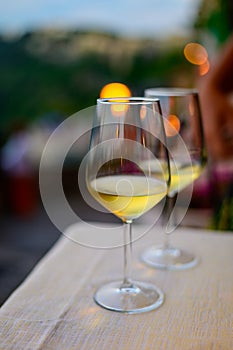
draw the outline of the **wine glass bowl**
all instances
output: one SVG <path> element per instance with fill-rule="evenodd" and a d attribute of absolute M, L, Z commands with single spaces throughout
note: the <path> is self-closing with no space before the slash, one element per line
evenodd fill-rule
<path fill-rule="evenodd" d="M 176 227 L 178 223 L 174 223 L 174 209 L 178 193 L 188 186 L 192 184 L 200 175 L 206 163 L 206 157 L 201 113 L 197 90 L 191 89 L 163 88 L 152 88 L 145 90 L 145 96 L 159 98 L 165 122 L 165 130 L 167 138 L 167 142 L 170 158 L 171 179 L 166 200 L 165 209 L 163 213 L 163 226 L 168 225 L 164 228 L 166 231 L 164 244 L 160 246 L 153 246 L 145 250 L 142 255 L 142 259 L 147 265 L 158 268 L 178 270 L 185 269 L 195 266 L 198 262 L 198 258 L 194 254 L 173 246 L 170 244 L 169 235 Z"/>
<path fill-rule="evenodd" d="M 122 280 L 110 282 L 100 287 L 93 296 L 96 303 L 107 309 L 127 313 L 137 313 L 151 310 L 160 306 L 164 300 L 164 294 L 160 289 L 151 283 L 132 280 L 130 257 L 132 246 L 132 235 L 131 226 L 132 222 L 161 201 L 167 194 L 167 187 L 170 176 L 170 172 L 164 127 L 160 106 L 158 99 L 138 98 L 113 98 L 109 99 L 98 99 L 95 118 L 93 125 L 86 169 L 86 181 L 89 192 L 102 206 L 122 220 L 124 228 L 124 276 Z M 158 170 L 157 176 L 151 173 L 150 165 L 152 161 L 156 162 Z M 148 166 L 141 167 L 146 162 Z"/>

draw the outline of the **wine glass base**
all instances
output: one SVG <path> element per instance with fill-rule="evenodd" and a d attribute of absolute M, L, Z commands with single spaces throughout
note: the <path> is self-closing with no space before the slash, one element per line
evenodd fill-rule
<path fill-rule="evenodd" d="M 141 260 L 149 266 L 160 269 L 173 270 L 183 270 L 191 268 L 197 265 L 198 261 L 198 258 L 192 254 L 184 250 L 178 248 L 172 247 L 165 248 L 161 246 L 155 247 L 150 248 L 143 252 L 142 257 L 141 255 Z"/>
<path fill-rule="evenodd" d="M 164 301 L 164 295 L 162 291 L 158 288 L 152 284 L 143 282 L 139 282 L 137 281 L 128 286 L 124 286 L 121 281 L 115 281 L 107 284 L 99 288 L 94 295 L 94 299 L 96 303 L 104 308 L 114 311 L 119 312 L 125 313 L 132 314 L 140 313 L 150 311 L 155 309 L 162 305 Z"/>

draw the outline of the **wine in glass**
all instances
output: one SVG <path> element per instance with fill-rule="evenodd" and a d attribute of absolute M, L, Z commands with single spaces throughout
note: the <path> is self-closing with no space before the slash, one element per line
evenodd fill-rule
<path fill-rule="evenodd" d="M 119 98 L 97 99 L 97 107 L 93 125 L 86 169 L 86 181 L 89 192 L 102 206 L 122 220 L 124 228 L 124 276 L 122 280 L 109 282 L 98 289 L 93 297 L 96 303 L 107 309 L 127 313 L 137 313 L 151 310 L 160 306 L 164 300 L 164 293 L 154 285 L 150 283 L 132 280 L 131 271 L 132 231 L 131 227 L 133 220 L 139 217 L 166 197 L 170 172 L 168 155 L 166 144 L 164 128 L 159 101 L 155 99 L 141 98 Z M 158 169 L 157 174 L 152 174 L 150 167 L 152 161 L 156 163 Z M 142 168 L 141 163 L 148 161 L 148 168 Z"/>
<path fill-rule="evenodd" d="M 170 242 L 170 233 L 174 231 L 177 225 L 175 218 L 175 205 L 178 193 L 191 184 L 199 177 L 206 163 L 206 155 L 204 145 L 204 139 L 201 114 L 197 90 L 190 89 L 165 88 L 153 88 L 145 90 L 145 96 L 159 98 L 165 122 L 165 127 L 170 160 L 171 179 L 164 210 L 162 215 L 163 219 L 163 226 L 168 226 L 165 228 L 165 241 L 163 245 L 150 247 L 143 252 L 142 256 L 142 260 L 150 266 L 158 268 L 178 270 L 179 269 L 186 269 L 195 266 L 198 261 L 198 257 L 191 252 L 172 246 Z"/>

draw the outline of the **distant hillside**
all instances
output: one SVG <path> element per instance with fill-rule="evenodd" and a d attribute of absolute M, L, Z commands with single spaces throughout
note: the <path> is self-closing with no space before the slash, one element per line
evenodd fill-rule
<path fill-rule="evenodd" d="M 192 79 L 192 68 L 185 60 L 183 56 L 184 39 L 173 38 L 169 42 L 161 43 L 151 40 L 121 38 L 110 34 L 91 32 L 82 32 L 76 31 L 70 32 L 46 30 L 37 32 L 27 33 L 19 37 L 0 37 L 0 78 L 1 130 L 7 132 L 18 125 L 35 119 L 49 113 L 56 113 L 65 117 L 81 109 L 94 104 L 102 87 L 107 83 L 117 81 L 127 84 L 135 96 L 141 94 L 146 87 L 160 85 L 188 85 Z"/>

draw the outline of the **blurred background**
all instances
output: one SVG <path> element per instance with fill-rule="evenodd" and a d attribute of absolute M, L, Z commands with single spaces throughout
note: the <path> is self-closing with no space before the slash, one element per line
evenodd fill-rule
<path fill-rule="evenodd" d="M 144 89 L 151 87 L 162 86 L 195 87 L 200 78 L 208 73 L 212 61 L 232 32 L 233 8 L 231 0 L 146 0 L 142 3 L 126 0 L 113 3 L 105 1 L 97 5 L 96 1 L 50 0 L 42 0 L 35 2 L 27 0 L 0 2 L 0 104 L 1 108 L 0 131 L 0 305 L 11 292 L 25 277 L 35 264 L 59 237 L 60 233 L 48 218 L 41 202 L 38 183 L 38 172 L 42 150 L 49 136 L 63 120 L 74 113 L 95 104 L 102 88 L 108 83 L 119 82 L 126 84 L 134 95 L 143 95 Z M 201 209 L 206 215 L 197 223 L 206 228 L 232 231 L 232 194 L 229 195 L 228 183 L 232 181 L 232 162 L 216 174 L 208 168 L 195 185 L 190 211 Z M 77 167 L 83 155 L 77 153 L 77 158 L 65 164 L 63 171 L 64 188 L 69 199 L 75 205 L 79 217 L 85 220 L 98 220 L 83 202 L 76 185 Z M 196 225 L 197 221 L 191 215 L 184 219 L 184 224 Z M 109 215 L 100 220 L 114 220 Z"/>

